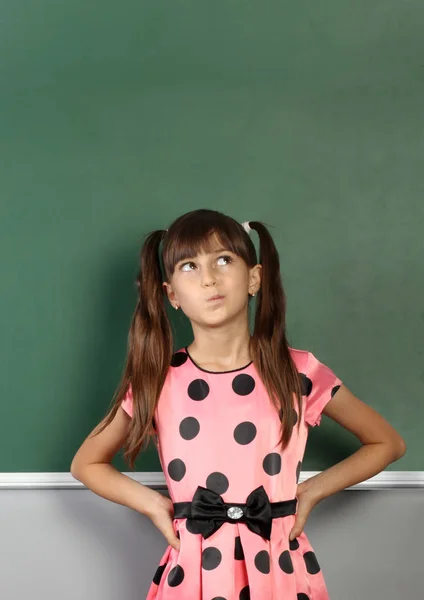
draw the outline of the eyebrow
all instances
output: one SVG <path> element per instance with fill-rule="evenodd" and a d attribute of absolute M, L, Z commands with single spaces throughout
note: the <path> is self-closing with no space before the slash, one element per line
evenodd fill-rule
<path fill-rule="evenodd" d="M 223 252 L 232 252 L 226 248 L 221 247 L 221 248 L 218 249 L 213 251 L 212 254 L 214 253 Z"/>
<path fill-rule="evenodd" d="M 226 248 L 219 248 L 219 249 L 212 251 L 211 254 L 215 254 L 221 252 L 225 252 L 234 253 Z M 176 264 L 179 264 L 188 260 L 195 258 L 196 257 L 187 257 L 182 259 Z"/>

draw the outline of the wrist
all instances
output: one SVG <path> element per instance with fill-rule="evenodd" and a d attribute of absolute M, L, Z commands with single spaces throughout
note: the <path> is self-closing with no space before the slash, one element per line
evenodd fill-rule
<path fill-rule="evenodd" d="M 143 512 L 146 516 L 150 517 L 155 514 L 158 508 L 166 505 L 167 499 L 159 492 L 151 488 L 147 487 L 146 494 L 143 504 Z"/>
<path fill-rule="evenodd" d="M 326 497 L 322 487 L 319 479 L 319 475 L 315 475 L 304 482 L 305 486 L 305 490 L 308 494 L 314 501 L 316 503 L 320 501 Z"/>

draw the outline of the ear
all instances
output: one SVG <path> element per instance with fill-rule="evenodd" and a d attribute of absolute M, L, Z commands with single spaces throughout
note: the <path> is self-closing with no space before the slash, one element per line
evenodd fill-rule
<path fill-rule="evenodd" d="M 175 293 L 172 288 L 172 285 L 166 282 L 163 282 L 162 286 L 171 304 L 176 302 Z"/>
<path fill-rule="evenodd" d="M 256 264 L 251 270 L 250 268 L 249 277 L 249 288 L 254 288 L 256 294 L 258 290 L 259 290 L 261 282 L 261 275 L 262 265 L 260 264 Z"/>

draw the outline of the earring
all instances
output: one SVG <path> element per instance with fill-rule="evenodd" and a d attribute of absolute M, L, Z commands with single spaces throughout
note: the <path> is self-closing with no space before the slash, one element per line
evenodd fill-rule
<path fill-rule="evenodd" d="M 177 310 L 179 308 L 178 304 L 175 306 L 173 307 Z"/>

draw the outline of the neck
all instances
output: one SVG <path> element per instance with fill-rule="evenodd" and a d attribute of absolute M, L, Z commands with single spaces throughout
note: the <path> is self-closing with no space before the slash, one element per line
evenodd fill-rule
<path fill-rule="evenodd" d="M 213 334 L 200 339 L 196 338 L 193 341 L 187 348 L 190 355 L 197 364 L 205 369 L 216 370 L 230 370 L 239 368 L 248 364 L 251 360 L 249 344 L 250 338 L 250 334 L 248 331 L 235 337 L 232 335 L 215 337 Z"/>

